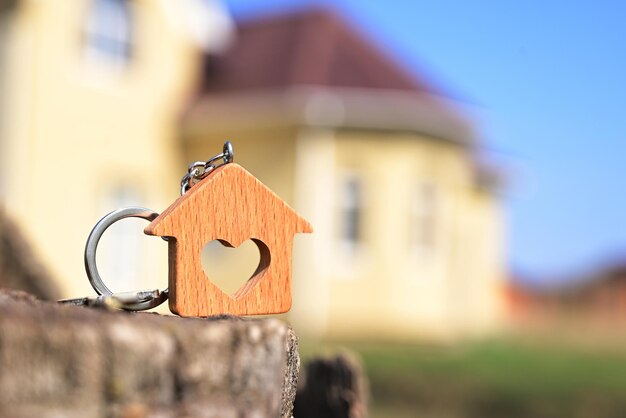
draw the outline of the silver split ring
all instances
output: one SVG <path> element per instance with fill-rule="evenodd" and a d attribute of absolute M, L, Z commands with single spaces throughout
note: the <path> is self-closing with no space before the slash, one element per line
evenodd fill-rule
<path fill-rule="evenodd" d="M 115 296 L 113 293 L 104 283 L 98 272 L 96 264 L 96 252 L 97 246 L 102 235 L 112 224 L 120 220 L 130 217 L 135 217 L 153 221 L 159 214 L 149 209 L 140 207 L 129 207 L 116 210 L 106 215 L 95 225 L 88 238 L 85 249 L 84 258 L 86 272 L 90 283 L 93 288 L 99 295 L 106 296 Z M 156 292 L 156 296 L 151 296 L 137 302 L 125 303 L 121 306 L 126 310 L 137 311 L 151 309 L 165 302 L 168 298 L 168 289 Z M 137 292 L 138 294 L 149 293 L 151 292 Z"/>

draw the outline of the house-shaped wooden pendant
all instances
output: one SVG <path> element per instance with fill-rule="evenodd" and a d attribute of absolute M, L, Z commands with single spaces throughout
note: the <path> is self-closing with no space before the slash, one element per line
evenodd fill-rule
<path fill-rule="evenodd" d="M 268 314 L 287 312 L 291 306 L 291 263 L 293 238 L 295 234 L 312 232 L 311 225 L 268 188 L 242 167 L 234 163 L 228 163 L 217 168 L 178 199 L 149 225 L 144 230 L 146 234 L 169 237 L 169 303 L 171 311 L 182 316 L 206 316 L 225 313 L 239 315 Z M 232 296 L 225 293 L 206 276 L 201 261 L 201 253 L 205 245 L 212 240 L 219 240 L 226 245 L 237 247 L 250 238 L 258 247 L 260 252 L 260 263 L 252 277 Z"/>

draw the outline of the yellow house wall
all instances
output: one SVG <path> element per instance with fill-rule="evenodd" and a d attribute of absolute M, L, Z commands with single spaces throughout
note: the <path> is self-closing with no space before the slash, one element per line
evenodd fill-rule
<path fill-rule="evenodd" d="M 333 262 L 337 267 L 330 275 L 327 333 L 336 336 L 361 335 L 371 333 L 372 335 L 406 333 L 405 327 L 425 332 L 430 328 L 441 329 L 446 320 L 446 254 L 449 241 L 445 230 L 449 224 L 448 215 L 438 216 L 437 240 L 441 249 L 433 254 L 421 254 L 413 247 L 407 234 L 407 222 L 410 218 L 411 196 L 422 180 L 436 183 L 438 189 L 448 186 L 455 167 L 441 159 L 448 156 L 438 151 L 441 147 L 410 135 L 363 134 L 347 132 L 338 136 L 336 146 L 337 182 L 343 174 L 357 176 L 363 184 L 362 239 L 354 255 L 343 253 L 338 247 Z M 335 246 L 339 232 L 341 215 L 338 205 L 335 205 L 334 216 Z M 447 197 L 441 190 L 440 206 L 445 210 Z M 359 312 L 348 321 L 341 320 L 350 312 Z M 449 166 L 449 171 L 440 170 L 443 165 Z"/>
<path fill-rule="evenodd" d="M 458 287 L 455 292 L 458 303 L 453 306 L 453 321 L 467 334 L 480 335 L 498 328 L 503 324 L 504 314 L 502 287 L 506 272 L 504 241 L 504 222 L 502 209 L 491 192 L 478 188 L 472 188 L 464 191 L 459 219 L 458 236 L 454 253 L 453 278 L 457 277 Z"/>
<path fill-rule="evenodd" d="M 192 86 L 199 63 L 198 49 L 173 24 L 162 8 L 163 1 L 145 0 L 131 2 L 135 15 L 133 56 L 128 67 L 118 72 L 87 62 L 83 54 L 83 24 L 88 3 L 84 0 L 44 1 L 22 1 L 8 34 L 5 76 L 9 90 L 4 92 L 8 125 L 3 128 L 2 172 L 4 188 L 2 198 L 10 215 L 15 218 L 33 242 L 36 251 L 50 268 L 67 297 L 93 293 L 85 277 L 82 254 L 87 235 L 97 220 L 113 207 L 106 207 L 105 196 L 117 187 L 130 187 L 138 192 L 137 206 L 148 206 L 160 212 L 177 196 L 179 179 L 185 168 L 175 141 L 179 111 Z M 140 261 L 142 274 L 137 285 L 152 288 L 166 284 L 165 244 L 154 244 L 160 263 L 154 263 L 154 253 Z M 156 284 L 155 277 L 162 277 Z"/>
<path fill-rule="evenodd" d="M 496 305 L 501 263 L 500 219 L 495 215 L 497 203 L 491 194 L 476 195 L 469 152 L 466 148 L 444 141 L 413 134 L 370 134 L 346 133 L 337 137 L 336 165 L 338 169 L 356 173 L 363 178 L 364 190 L 362 252 L 349 267 L 358 271 L 351 277 L 331 276 L 328 316 L 327 335 L 341 337 L 377 337 L 400 338 L 424 336 L 451 337 L 470 334 L 489 328 L 499 316 Z M 425 183 L 433 185 L 435 190 L 435 236 L 433 248 L 421 250 L 412 245 L 409 233 L 412 228 L 410 210 L 416 189 Z M 349 312 L 355 312 L 348 321 L 344 321 Z M 336 223 L 340 215 L 336 210 Z"/>

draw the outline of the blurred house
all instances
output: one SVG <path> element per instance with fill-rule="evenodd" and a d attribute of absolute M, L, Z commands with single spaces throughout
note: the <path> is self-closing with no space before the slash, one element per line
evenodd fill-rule
<path fill-rule="evenodd" d="M 233 46 L 222 55 L 206 56 L 202 90 L 185 115 L 182 136 L 190 160 L 207 148 L 218 149 L 223 138 L 234 138 L 238 160 L 312 222 L 315 234 L 296 238 L 295 297 L 291 317 L 297 327 L 326 336 L 349 337 L 409 338 L 422 335 L 445 336 L 488 331 L 501 319 L 499 287 L 504 265 L 500 206 L 483 172 L 477 168 L 473 157 L 477 145 L 470 122 L 432 92 L 433 88 L 409 73 L 360 32 L 330 12 L 310 11 L 260 18 L 239 22 Z"/>
<path fill-rule="evenodd" d="M 67 0 L 61 1 L 1 0 L 0 63 L 0 198 L 9 216 L 16 221 L 59 283 L 65 297 L 94 294 L 85 277 L 82 254 L 86 239 L 95 222 L 106 213 L 121 206 L 145 206 L 161 210 L 178 196 L 180 178 L 186 168 L 179 139 L 180 115 L 195 85 L 204 53 L 223 48 L 231 30 L 231 20 L 215 2 L 201 0 L 149 0 L 143 1 L 109 0 Z M 114 225 L 104 237 L 109 243 L 99 255 L 103 275 L 114 291 L 163 287 L 167 281 L 166 246 L 141 237 L 142 221 Z"/>
<path fill-rule="evenodd" d="M 580 327 L 608 327 L 614 331 L 616 326 L 622 327 L 626 326 L 626 262 L 619 260 L 579 275 L 563 278 L 552 284 L 540 286 L 526 284 L 519 280 L 512 280 L 507 285 L 506 296 L 509 313 L 516 325 L 532 325 L 538 322 L 542 322 L 546 325 L 563 325 L 564 321 Z"/>
<path fill-rule="evenodd" d="M 219 7 L 204 1 L 169 1 L 74 0 L 58 5 L 23 0 L 10 9 L 10 29 L 4 31 L 4 54 L 9 67 L 4 79 L 2 117 L 10 122 L 2 131 L 2 196 L 8 211 L 17 216 L 69 296 L 89 292 L 81 264 L 82 245 L 93 223 L 105 212 L 124 205 L 142 205 L 161 211 L 175 199 L 179 180 L 189 162 L 205 159 L 219 151 L 225 138 L 234 141 L 235 159 L 311 221 L 316 233 L 296 238 L 294 253 L 294 304 L 289 316 L 299 333 L 335 338 L 386 338 L 447 337 L 483 333 L 498 325 L 503 316 L 500 289 L 504 268 L 502 215 L 490 178 L 476 161 L 478 143 L 470 122 L 423 80 L 411 74 L 350 24 L 327 10 L 309 10 L 239 21 L 234 32 Z M 115 278 L 130 289 L 155 287 L 155 277 L 165 276 L 164 253 L 146 258 L 136 238 L 140 230 L 120 231 L 111 259 L 118 268 Z M 255 255 L 242 252 L 227 266 L 231 273 L 245 279 Z"/>

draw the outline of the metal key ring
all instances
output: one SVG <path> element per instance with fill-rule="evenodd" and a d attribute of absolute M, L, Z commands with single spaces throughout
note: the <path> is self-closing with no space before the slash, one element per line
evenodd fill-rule
<path fill-rule="evenodd" d="M 112 296 L 113 292 L 106 286 L 100 276 L 96 266 L 96 249 L 103 232 L 114 223 L 120 220 L 130 217 L 136 217 L 152 221 L 156 218 L 159 214 L 149 209 L 141 207 L 129 207 L 116 210 L 106 215 L 95 225 L 88 238 L 85 249 L 84 258 L 86 272 L 90 283 L 93 288 L 99 295 L 108 296 Z M 124 304 L 122 309 L 136 311 L 145 310 L 153 308 L 165 302 L 168 298 L 168 289 L 166 288 L 155 297 L 140 302 Z"/>

